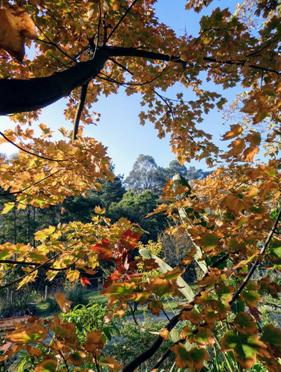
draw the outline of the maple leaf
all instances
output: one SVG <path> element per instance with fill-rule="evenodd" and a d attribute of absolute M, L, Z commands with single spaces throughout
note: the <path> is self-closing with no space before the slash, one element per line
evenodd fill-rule
<path fill-rule="evenodd" d="M 257 354 L 264 355 L 268 355 L 265 343 L 261 341 L 257 335 L 242 334 L 234 331 L 228 331 L 224 336 L 222 342 L 222 350 L 225 351 L 231 350 L 234 354 L 236 359 L 243 369 L 244 368 L 249 369 L 256 363 Z"/>
<path fill-rule="evenodd" d="M 103 347 L 105 342 L 105 338 L 102 332 L 98 331 L 91 331 L 93 332 L 88 333 L 87 338 L 85 344 L 85 349 L 88 351 L 92 353 L 98 353 Z"/>
<path fill-rule="evenodd" d="M 208 353 L 205 349 L 199 348 L 192 348 L 191 350 L 187 350 L 184 344 L 180 343 L 178 343 L 178 344 L 171 347 L 171 350 L 175 353 L 176 357 L 176 363 L 177 367 L 182 368 L 189 368 L 193 371 L 200 371 L 203 366 L 205 361 L 207 361 L 209 357 Z"/>
<path fill-rule="evenodd" d="M 11 7 L 9 8 L 4 8 L 0 9 L 0 48 L 4 49 L 10 54 L 14 57 L 21 63 L 23 59 L 25 54 L 25 38 L 33 39 L 37 37 L 35 25 L 28 13 L 23 8 L 17 7 Z"/>

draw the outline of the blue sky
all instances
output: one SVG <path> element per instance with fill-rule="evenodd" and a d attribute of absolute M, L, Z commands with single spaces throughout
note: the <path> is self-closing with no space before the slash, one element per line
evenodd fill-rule
<path fill-rule="evenodd" d="M 94 105 L 93 109 L 101 114 L 101 119 L 98 126 L 90 125 L 86 130 L 85 134 L 94 137 L 108 147 L 108 152 L 114 163 L 116 173 L 127 175 L 132 167 L 135 160 L 140 153 L 148 154 L 154 157 L 157 163 L 162 166 L 167 166 L 169 162 L 175 158 L 174 154 L 170 151 L 168 137 L 162 140 L 158 139 L 157 134 L 152 125 L 148 123 L 143 127 L 139 125 L 138 113 L 140 112 L 139 97 L 136 95 L 127 97 L 121 89 L 118 95 L 113 95 L 106 98 L 101 98 L 99 102 Z M 186 31 L 193 34 L 199 30 L 198 15 L 192 12 L 185 11 L 185 0 L 159 0 L 156 10 L 158 18 L 163 22 L 174 28 L 178 34 L 182 34 Z M 55 129 L 66 124 L 63 115 L 64 105 L 64 101 L 62 99 L 44 110 L 39 122 L 44 122 Z M 215 142 L 218 142 L 223 131 L 222 126 L 223 121 L 222 114 L 215 110 L 206 117 L 202 127 L 214 135 Z M 15 153 L 14 148 L 10 145 L 6 144 L 0 146 L 0 152 L 5 152 L 8 154 Z M 10 123 L 8 118 L 1 117 L 1 125 L 2 129 L 14 126 Z M 234 90 L 225 92 L 225 96 L 231 100 L 239 90 Z M 199 168 L 206 169 L 205 163 L 194 162 L 190 164 Z M 168 95 L 175 94 L 176 90 L 171 90 Z M 189 92 L 185 92 L 187 99 Z M 65 125 L 69 127 L 70 123 Z"/>

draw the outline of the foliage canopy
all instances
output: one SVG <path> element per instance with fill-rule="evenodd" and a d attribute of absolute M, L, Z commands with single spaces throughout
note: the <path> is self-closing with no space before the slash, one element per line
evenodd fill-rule
<path fill-rule="evenodd" d="M 176 367 L 198 371 L 209 366 L 213 350 L 223 353 L 229 368 L 251 368 L 258 360 L 270 371 L 280 371 L 280 342 L 281 330 L 273 324 L 265 324 L 261 321 L 260 306 L 267 295 L 279 299 L 280 287 L 280 200 L 281 183 L 279 154 L 280 148 L 281 65 L 280 52 L 280 3 L 275 0 L 246 0 L 234 8 L 211 0 L 187 0 L 186 11 L 207 11 L 200 18 L 200 29 L 197 35 L 179 35 L 157 18 L 155 11 L 156 0 L 81 0 L 53 1 L 25 0 L 20 1 L 2 0 L 0 12 L 0 114 L 9 115 L 16 127 L 0 133 L 3 141 L 8 141 L 21 151 L 12 159 L 0 158 L 2 196 L 8 199 L 1 213 L 32 206 L 42 208 L 61 203 L 66 197 L 82 195 L 90 190 L 100 189 L 102 181 L 114 179 L 105 147 L 94 139 L 83 136 L 83 127 L 99 119 L 92 111 L 93 104 L 103 95 L 117 94 L 120 86 L 124 86 L 128 95 L 137 93 L 141 95 L 143 110 L 140 114 L 140 123 L 152 122 L 161 138 L 169 133 L 172 147 L 180 162 L 205 159 L 208 165 L 226 164 L 204 179 L 193 182 L 192 187 L 181 177 L 169 181 L 164 190 L 163 203 L 154 213 L 166 213 L 171 220 L 170 234 L 187 234 L 193 245 L 179 266 L 172 268 L 147 248 L 137 249 L 142 232 L 137 225 L 123 218 L 112 224 L 101 207 L 97 207 L 91 222 L 86 223 L 74 221 L 37 231 L 35 235 L 36 245 L 5 243 L 0 246 L 1 290 L 17 283 L 18 288 L 35 280 L 40 270 L 44 270 L 49 281 L 63 271 L 70 282 L 80 281 L 84 285 L 89 284 L 85 275 L 94 275 L 98 267 L 107 273 L 104 294 L 109 298 L 105 321 L 117 316 L 124 316 L 131 302 L 139 303 L 157 315 L 163 310 L 162 300 L 170 296 L 178 297 L 184 302 L 149 348 L 124 366 L 104 353 L 106 338 L 102 329 L 91 330 L 83 342 L 79 342 L 74 325 L 58 317 L 47 319 L 30 319 L 7 334 L 2 361 L 23 350 L 32 357 L 35 371 L 72 370 L 94 369 L 133 371 L 154 355 L 166 339 L 172 340 L 172 345 L 156 364 L 156 370 L 170 353 L 174 352 Z M 221 90 L 239 85 L 243 91 L 232 105 L 231 127 L 223 136 L 223 140 L 229 141 L 228 150 L 224 152 L 202 128 L 203 117 L 214 108 L 221 109 L 227 102 Z M 47 124 L 37 124 L 41 109 L 66 96 L 65 118 L 73 123 L 73 130 L 59 129 L 63 139 L 56 139 Z M 183 282 L 181 275 L 195 261 L 202 272 L 192 287 Z M 6 281 L 5 270 L 15 266 L 22 267 L 22 275 L 11 282 Z M 62 293 L 56 297 L 63 312 L 72 306 Z M 258 151 L 267 151 L 268 159 L 262 164 L 254 163 Z M 177 323 L 187 324 L 177 338 L 171 335 Z M 173 86 L 180 87 L 175 98 L 167 97 L 164 92 Z M 186 88 L 192 91 L 193 98 L 185 101 L 183 93 Z M 25 54 L 26 45 L 32 52 Z"/>

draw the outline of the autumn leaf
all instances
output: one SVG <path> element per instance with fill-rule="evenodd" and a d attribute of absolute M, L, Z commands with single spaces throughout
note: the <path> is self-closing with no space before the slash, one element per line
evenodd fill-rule
<path fill-rule="evenodd" d="M 219 241 L 219 237 L 215 234 L 207 233 L 203 233 L 201 237 L 201 243 L 203 247 L 204 248 L 208 248 L 208 250 L 209 250 L 216 247 Z"/>
<path fill-rule="evenodd" d="M 223 140 L 228 140 L 233 138 L 236 137 L 243 132 L 243 128 L 238 124 L 234 124 L 236 125 L 231 125 L 231 130 L 227 132 L 223 135 Z"/>
<path fill-rule="evenodd" d="M 66 275 L 67 279 L 71 282 L 74 282 L 78 280 L 80 276 L 80 272 L 77 270 L 69 270 Z"/>
<path fill-rule="evenodd" d="M 280 355 L 281 345 L 281 329 L 276 327 L 272 325 L 267 325 L 263 328 L 262 333 L 262 335 L 261 340 L 267 343 L 277 350 L 279 353 Z"/>
<path fill-rule="evenodd" d="M 162 328 L 164 329 L 160 330 L 159 334 L 164 340 L 168 340 L 169 336 L 169 332 L 170 333 L 167 328 Z"/>
<path fill-rule="evenodd" d="M 15 207 L 15 203 L 13 202 L 8 202 L 4 204 L 4 208 L 2 209 L 1 214 L 7 214 Z"/>
<path fill-rule="evenodd" d="M 59 292 L 58 291 L 55 295 L 56 302 L 57 302 L 61 310 L 65 313 L 69 311 L 71 307 L 71 301 L 67 300 L 64 294 L 65 293 Z"/>
<path fill-rule="evenodd" d="M 23 59 L 25 54 L 25 38 L 33 39 L 37 37 L 36 32 L 35 25 L 28 13 L 22 8 L 18 7 L 11 7 L 9 8 L 4 8 L 0 9 L 0 48 L 5 50 L 14 57 L 21 63 Z"/>
<path fill-rule="evenodd" d="M 163 308 L 163 305 L 161 301 L 153 300 L 154 301 L 150 301 L 148 305 L 148 309 L 152 312 L 151 313 L 158 316 Z"/>
<path fill-rule="evenodd" d="M 81 276 L 80 281 L 83 286 L 87 286 L 91 284 L 90 280 L 86 277 L 82 277 Z"/>
<path fill-rule="evenodd" d="M 208 360 L 209 356 L 207 351 L 205 349 L 197 348 L 192 348 L 192 349 L 188 351 L 183 343 L 178 343 L 178 344 L 171 347 L 171 350 L 175 353 L 176 359 L 176 364 L 178 368 L 189 368 L 193 371 L 200 371 L 202 367 L 203 369 L 204 362 Z"/>
<path fill-rule="evenodd" d="M 234 331 L 228 331 L 224 336 L 222 340 L 222 351 L 233 351 L 235 358 L 242 368 L 250 369 L 256 362 L 257 354 L 263 355 L 267 355 L 266 345 L 261 341 L 257 335 L 242 334 Z"/>
<path fill-rule="evenodd" d="M 249 314 L 244 312 L 240 312 L 236 317 L 234 322 L 237 330 L 238 330 L 239 333 L 246 334 L 256 334 L 257 332 L 257 328 L 256 323 L 252 316 Z"/>
<path fill-rule="evenodd" d="M 108 368 L 110 372 L 118 372 L 122 369 L 122 365 L 114 358 L 109 356 L 107 357 L 102 359 L 101 364 L 102 365 Z"/>
<path fill-rule="evenodd" d="M 105 341 L 105 339 L 103 333 L 100 331 L 93 331 L 89 333 L 88 332 L 87 338 L 85 344 L 85 349 L 88 351 L 92 353 L 97 353 L 103 348 Z"/>
<path fill-rule="evenodd" d="M 55 372 L 57 369 L 57 360 L 53 359 L 45 359 L 45 360 L 37 365 L 34 371 L 35 372 Z"/>

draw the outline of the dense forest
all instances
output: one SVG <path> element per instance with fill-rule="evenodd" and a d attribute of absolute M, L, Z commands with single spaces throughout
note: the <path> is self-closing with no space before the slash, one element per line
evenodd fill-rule
<path fill-rule="evenodd" d="M 61 204 L 42 209 L 30 206 L 24 210 L 18 210 L 14 209 L 7 214 L 0 215 L 0 242 L 1 244 L 7 241 L 14 243 L 26 243 L 35 244 L 34 237 L 35 232 L 51 225 L 56 225 L 60 223 L 67 223 L 73 221 L 90 222 L 93 215 L 95 214 L 94 209 L 98 206 L 106 209 L 106 216 L 110 218 L 113 222 L 118 221 L 122 217 L 140 225 L 144 232 L 142 239 L 143 242 L 150 240 L 156 241 L 159 234 L 164 231 L 167 226 L 167 220 L 164 215 L 158 215 L 146 218 L 161 202 L 161 195 L 166 182 L 174 176 L 179 174 L 187 180 L 200 179 L 208 175 L 209 172 L 205 172 L 201 170 L 197 170 L 193 167 L 188 168 L 184 165 L 180 165 L 178 161 L 174 160 L 165 168 L 158 166 L 153 158 L 147 155 L 140 155 L 136 160 L 127 178 L 116 176 L 113 181 L 108 181 L 102 182 L 100 191 L 90 190 L 84 196 L 70 197 L 65 200 Z M 1 197 L 0 201 L 2 209 L 7 198 Z"/>

